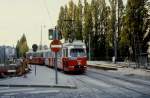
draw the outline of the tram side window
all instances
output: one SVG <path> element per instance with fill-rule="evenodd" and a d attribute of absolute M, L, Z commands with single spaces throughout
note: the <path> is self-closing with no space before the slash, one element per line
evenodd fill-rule
<path fill-rule="evenodd" d="M 63 55 L 65 58 L 65 49 L 63 49 Z"/>
<path fill-rule="evenodd" d="M 68 49 L 63 49 L 63 56 L 66 57 L 68 56 Z"/>
<path fill-rule="evenodd" d="M 37 57 L 37 53 L 33 53 L 33 57 Z"/>
<path fill-rule="evenodd" d="M 66 49 L 66 58 L 68 55 L 68 49 Z"/>
<path fill-rule="evenodd" d="M 50 57 L 51 56 L 50 52 L 47 52 L 47 57 Z"/>
<path fill-rule="evenodd" d="M 44 52 L 43 55 L 44 58 L 47 58 L 48 57 L 47 52 Z"/>
<path fill-rule="evenodd" d="M 61 51 L 58 52 L 58 57 L 61 57 L 62 53 L 61 55 Z"/>
<path fill-rule="evenodd" d="M 42 58 L 44 56 L 42 51 L 41 56 Z"/>

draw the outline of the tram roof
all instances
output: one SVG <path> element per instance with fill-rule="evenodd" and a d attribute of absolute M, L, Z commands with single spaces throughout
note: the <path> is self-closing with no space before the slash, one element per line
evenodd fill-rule
<path fill-rule="evenodd" d="M 39 53 L 40 52 L 48 52 L 52 50 L 48 49 L 46 50 L 39 50 L 35 51 Z M 28 50 L 30 51 L 26 52 L 27 53 L 33 53 L 33 50 Z"/>
<path fill-rule="evenodd" d="M 74 41 L 71 43 L 68 42 L 63 44 L 63 46 L 69 46 L 80 45 L 85 46 L 85 42 L 84 44 L 81 40 L 78 40 Z"/>

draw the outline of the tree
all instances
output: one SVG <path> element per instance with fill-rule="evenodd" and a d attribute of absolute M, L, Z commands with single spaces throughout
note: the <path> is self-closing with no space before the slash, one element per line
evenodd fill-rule
<path fill-rule="evenodd" d="M 27 51 L 29 50 L 27 43 L 27 41 L 24 33 L 23 35 L 19 41 L 17 42 L 16 49 L 17 56 L 18 58 L 21 57 L 25 56 Z"/>
<path fill-rule="evenodd" d="M 83 39 L 86 43 L 88 46 L 88 35 L 92 33 L 92 27 L 93 25 L 91 21 L 92 19 L 91 8 L 87 1 L 85 0 L 84 1 L 84 12 L 83 25 Z"/>
<path fill-rule="evenodd" d="M 120 56 L 124 57 L 128 56 L 128 51 L 127 53 L 129 46 L 128 34 L 122 30 L 125 29 L 124 18 L 125 14 L 123 2 L 122 0 L 118 0 L 117 5 L 117 9 L 118 7 L 117 12 L 117 18 L 118 16 L 117 21 L 118 21 L 117 26 L 118 24 L 117 28 L 118 34 L 118 56 Z"/>
<path fill-rule="evenodd" d="M 97 0 L 92 0 L 91 3 L 91 7 L 92 21 L 92 25 L 91 23 L 92 27 L 92 32 L 90 34 L 91 39 L 91 43 L 94 43 L 92 44 L 91 44 L 91 48 L 95 50 L 93 54 L 94 57 L 97 57 L 99 54 L 98 49 L 99 51 L 99 45 L 98 38 L 99 38 L 98 34 L 99 20 L 98 21 L 99 15 L 99 6 L 100 2 Z"/>
<path fill-rule="evenodd" d="M 144 13 L 146 13 L 144 19 L 143 31 L 146 32 L 144 34 L 143 41 L 143 45 L 145 45 L 146 46 L 144 50 L 145 51 L 146 51 L 148 47 L 147 43 L 150 41 L 150 1 L 146 1 L 148 2 L 145 2 L 145 7 L 144 5 L 145 9 L 146 12 Z"/>
<path fill-rule="evenodd" d="M 19 44 L 20 43 L 18 39 L 16 47 L 16 55 L 18 59 L 20 57 Z"/>
<path fill-rule="evenodd" d="M 145 4 L 147 0 L 128 0 L 127 3 L 126 9 L 125 22 L 125 32 L 128 32 L 128 34 L 130 42 L 130 46 L 132 47 L 134 55 L 134 58 L 137 58 L 137 55 L 139 55 L 143 52 L 146 52 L 147 51 L 147 47 L 145 47 L 147 43 L 144 42 L 143 37 L 144 39 L 145 30 L 147 30 L 144 24 L 146 16 L 147 16 L 147 12 L 145 8 Z"/>
<path fill-rule="evenodd" d="M 82 24 L 82 17 L 83 13 L 82 10 L 83 6 L 82 5 L 81 0 L 79 0 L 78 5 L 76 8 L 76 15 L 75 19 L 76 23 L 75 21 L 76 25 L 75 29 L 76 31 L 76 39 L 79 40 L 83 40 L 82 33 L 82 27 L 83 29 Z"/>
<path fill-rule="evenodd" d="M 60 29 L 65 34 L 63 34 L 66 40 L 71 37 L 75 39 L 84 40 L 86 44 L 87 48 L 89 48 L 89 36 L 90 34 L 91 44 L 91 49 L 94 55 L 94 57 L 100 57 L 104 58 L 105 55 L 107 57 L 106 58 L 114 56 L 116 57 L 119 56 L 124 57 L 128 56 L 129 48 L 130 47 L 132 47 L 134 54 L 139 54 L 147 51 L 147 43 L 150 39 L 150 7 L 149 3 L 150 4 L 148 0 L 128 0 L 127 3 L 126 7 L 124 7 L 123 2 L 123 0 L 109 0 L 109 5 L 106 4 L 105 0 L 91 0 L 91 3 L 87 2 L 87 0 L 84 0 L 84 4 L 82 6 L 81 0 L 79 0 L 78 5 L 74 4 L 73 0 L 71 0 L 65 7 L 61 7 L 58 22 L 58 26 Z M 63 20 L 67 20 L 68 21 L 63 21 Z"/>
<path fill-rule="evenodd" d="M 61 6 L 60 9 L 59 18 L 57 22 L 58 29 L 62 32 L 64 32 L 64 27 L 65 29 L 64 25 L 65 15 L 66 14 L 65 11 L 64 7 Z M 66 37 L 65 35 L 64 37 Z"/>
<path fill-rule="evenodd" d="M 76 18 L 75 13 L 77 9 L 76 6 L 72 0 L 70 1 L 69 2 L 68 8 L 66 4 L 64 9 L 62 6 L 60 9 L 60 10 L 58 22 L 58 28 L 62 33 L 63 31 L 63 36 L 65 39 L 66 40 L 72 39 L 76 38 L 75 25 L 75 16 Z"/>
<path fill-rule="evenodd" d="M 113 51 L 114 55 L 112 55 L 116 57 L 115 59 L 117 59 L 117 37 L 116 26 L 117 26 L 116 23 L 116 10 L 117 0 L 108 0 L 110 1 L 111 13 L 111 30 L 113 37 L 112 36 L 113 46 Z"/>

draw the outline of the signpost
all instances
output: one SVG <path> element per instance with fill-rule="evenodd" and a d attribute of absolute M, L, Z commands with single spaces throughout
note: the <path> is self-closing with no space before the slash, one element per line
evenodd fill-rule
<path fill-rule="evenodd" d="M 39 47 L 35 44 L 32 45 L 32 49 L 35 53 L 36 52 L 38 48 Z"/>
<path fill-rule="evenodd" d="M 36 52 L 38 48 L 39 47 L 35 44 L 33 44 L 32 47 L 33 52 Z M 35 77 L 36 75 L 36 64 L 35 66 Z"/>
<path fill-rule="evenodd" d="M 55 39 L 51 42 L 50 47 L 53 52 L 55 52 L 55 66 L 54 64 L 55 68 L 55 83 L 58 84 L 58 80 L 57 69 L 57 52 L 59 52 L 61 50 L 62 46 L 62 44 L 60 40 Z"/>

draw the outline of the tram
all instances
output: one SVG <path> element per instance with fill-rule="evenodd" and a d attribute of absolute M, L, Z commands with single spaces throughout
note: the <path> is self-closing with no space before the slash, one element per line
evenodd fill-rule
<path fill-rule="evenodd" d="M 72 43 L 66 42 L 68 43 L 63 43 L 62 49 L 57 53 L 57 68 L 65 72 L 70 72 L 68 71 L 72 72 L 76 71 L 85 72 L 87 68 L 87 58 L 86 45 L 81 41 L 73 41 Z M 45 65 L 49 67 L 54 67 L 55 61 L 55 53 L 53 52 L 49 49 L 47 50 L 43 50 L 35 52 L 36 53 L 31 52 L 27 52 L 27 56 L 29 60 L 29 62 L 30 64 Z M 29 57 L 32 56 L 32 58 Z"/>
<path fill-rule="evenodd" d="M 85 44 L 81 41 L 75 41 L 71 43 L 67 42 L 69 43 L 64 43 L 62 48 L 57 54 L 57 67 L 65 72 L 74 71 L 78 71 L 85 72 L 87 68 L 87 55 L 86 48 Z M 54 67 L 55 54 L 52 51 L 51 53 L 48 59 L 49 59 L 49 63 L 48 66 L 50 67 Z"/>
<path fill-rule="evenodd" d="M 43 55 L 45 51 L 46 50 L 42 51 L 44 50 L 37 50 L 39 51 L 35 52 L 30 51 L 26 53 L 26 56 L 28 60 L 28 63 L 31 64 L 44 65 L 45 59 Z"/>

